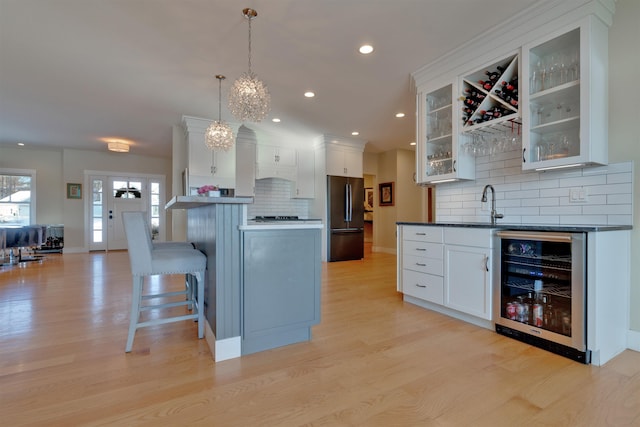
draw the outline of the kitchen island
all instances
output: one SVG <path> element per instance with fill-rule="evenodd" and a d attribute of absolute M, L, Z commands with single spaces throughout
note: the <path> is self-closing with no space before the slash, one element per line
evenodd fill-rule
<path fill-rule="evenodd" d="M 320 322 L 320 235 L 323 225 L 318 221 L 299 221 L 283 223 L 255 223 L 247 219 L 247 205 L 253 202 L 253 198 L 178 196 L 168 202 L 165 209 L 187 209 L 187 239 L 195 244 L 197 248 L 207 255 L 207 269 L 205 277 L 205 336 L 216 362 L 311 339 L 311 326 Z"/>

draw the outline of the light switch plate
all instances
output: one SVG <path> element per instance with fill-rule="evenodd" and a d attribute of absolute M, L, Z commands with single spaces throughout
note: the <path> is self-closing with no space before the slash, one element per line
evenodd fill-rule
<path fill-rule="evenodd" d="M 569 200 L 570 203 L 584 203 L 588 201 L 588 193 L 586 188 L 574 188 L 570 189 Z"/>

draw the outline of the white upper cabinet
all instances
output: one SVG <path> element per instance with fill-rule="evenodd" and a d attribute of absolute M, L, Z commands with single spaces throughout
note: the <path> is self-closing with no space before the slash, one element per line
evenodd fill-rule
<path fill-rule="evenodd" d="M 237 133 L 236 142 L 236 176 L 235 197 L 255 197 L 256 164 L 256 149 L 257 139 L 254 131 L 244 126 L 240 126 Z"/>
<path fill-rule="evenodd" d="M 597 18 L 589 16 L 575 26 L 562 28 L 544 38 L 523 46 L 523 67 L 528 73 L 528 79 L 523 82 L 523 88 L 528 100 L 524 105 L 523 170 L 561 167 L 571 165 L 606 164 L 608 160 L 607 109 L 608 28 Z"/>
<path fill-rule="evenodd" d="M 452 107 L 457 104 L 453 101 L 456 97 L 457 86 L 452 83 L 442 87 L 434 88 L 426 88 L 418 93 L 418 108 L 416 160 L 416 182 L 421 183 L 428 183 L 466 179 L 473 179 L 475 174 L 475 163 L 473 158 L 466 153 L 460 151 L 459 146 L 457 114 Z"/>
<path fill-rule="evenodd" d="M 349 147 L 337 146 L 329 144 L 326 149 L 326 165 L 327 175 L 354 177 L 363 178 L 363 153 L 361 150 L 353 149 Z"/>
<path fill-rule="evenodd" d="M 281 178 L 289 180 L 295 180 L 296 174 L 296 150 L 292 148 L 266 145 L 257 145 L 257 156 L 256 179 L 269 178 Z"/>
<path fill-rule="evenodd" d="M 235 146 L 228 151 L 214 151 L 208 148 L 205 143 L 205 132 L 211 121 L 209 120 L 184 116 L 183 123 L 187 141 L 189 178 L 190 183 L 199 186 L 207 184 L 216 185 L 223 188 L 235 188 L 236 159 Z"/>
<path fill-rule="evenodd" d="M 297 161 L 296 176 L 291 195 L 292 198 L 315 198 L 315 158 L 313 150 L 297 150 Z"/>
<path fill-rule="evenodd" d="M 417 88 L 416 179 L 417 183 L 433 183 L 476 178 L 475 164 L 477 156 L 494 156 L 498 153 L 522 149 L 521 170 L 538 170 L 608 164 L 608 29 L 612 22 L 614 9 L 610 0 L 566 0 L 534 6 L 477 38 L 431 62 L 412 74 Z"/>

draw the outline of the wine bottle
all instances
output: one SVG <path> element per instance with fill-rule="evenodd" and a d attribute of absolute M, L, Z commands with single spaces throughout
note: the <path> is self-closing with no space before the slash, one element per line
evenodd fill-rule
<path fill-rule="evenodd" d="M 486 70 L 485 73 L 488 76 L 489 80 L 489 81 L 493 82 L 497 81 L 501 73 L 500 73 L 496 71 L 492 71 Z"/>
<path fill-rule="evenodd" d="M 480 80 L 477 82 L 486 90 L 491 90 L 492 86 L 493 88 L 493 83 L 488 81 Z"/>

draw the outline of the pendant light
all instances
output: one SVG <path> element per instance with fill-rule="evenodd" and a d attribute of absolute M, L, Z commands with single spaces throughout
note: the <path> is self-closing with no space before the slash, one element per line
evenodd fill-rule
<path fill-rule="evenodd" d="M 221 86 L 222 81 L 226 78 L 224 75 L 215 75 L 219 82 L 219 115 L 218 120 L 214 121 L 205 131 L 205 143 L 210 149 L 218 151 L 228 151 L 234 144 L 234 136 L 231 127 L 221 119 L 221 95 L 222 91 Z"/>
<path fill-rule="evenodd" d="M 242 121 L 259 122 L 266 117 L 270 109 L 270 94 L 266 86 L 251 70 L 251 21 L 257 16 L 257 12 L 253 9 L 249 8 L 244 8 L 243 13 L 244 17 L 249 21 L 249 28 L 248 72 L 242 74 L 234 83 L 229 94 L 229 107 L 231 112 L 238 120 Z"/>

